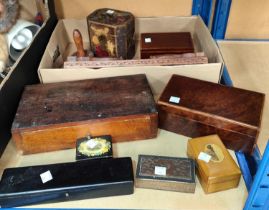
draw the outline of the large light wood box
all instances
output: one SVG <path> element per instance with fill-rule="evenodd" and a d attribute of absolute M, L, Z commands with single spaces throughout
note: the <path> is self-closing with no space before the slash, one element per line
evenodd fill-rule
<path fill-rule="evenodd" d="M 63 149 L 74 148 L 78 139 L 88 135 L 92 136 L 111 135 L 114 142 L 150 139 L 157 137 L 158 123 L 158 117 L 154 99 L 147 81 L 146 75 L 137 75 L 92 79 L 79 81 L 55 83 L 26 86 L 19 105 L 12 128 L 12 134 L 18 148 L 25 154 L 45 152 Z"/>

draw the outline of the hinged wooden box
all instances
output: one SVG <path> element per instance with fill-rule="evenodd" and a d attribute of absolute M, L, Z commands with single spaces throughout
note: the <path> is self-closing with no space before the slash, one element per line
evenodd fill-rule
<path fill-rule="evenodd" d="M 157 112 L 152 94 L 145 75 L 124 76 L 78 81 L 73 82 L 53 83 L 41 85 L 26 86 L 19 105 L 12 128 L 12 134 L 18 148 L 25 153 L 36 153 L 71 148 L 75 147 L 77 139 L 89 135 L 94 136 L 107 135 L 111 135 L 114 142 L 127 141 L 154 138 L 157 134 Z"/>
<path fill-rule="evenodd" d="M 217 133 L 227 148 L 240 151 L 251 153 L 259 132 L 265 95 L 261 93 L 246 90 L 222 85 L 177 75 L 173 75 L 165 88 L 158 101 L 159 123 L 160 128 L 187 136 L 192 137 L 198 137 Z"/>
<path fill-rule="evenodd" d="M 190 32 L 175 32 L 171 33 L 166 32 L 168 33 L 142 33 L 140 42 L 141 46 L 141 57 L 142 59 L 149 58 L 154 55 L 169 54 L 194 53 L 194 47 L 192 38 Z"/>
<path fill-rule="evenodd" d="M 206 193 L 210 193 L 237 187 L 240 181 L 241 173 L 239 168 L 225 147 L 220 139 L 217 135 L 210 135 L 212 136 L 207 136 L 188 140 L 187 151 L 187 155 L 192 158 L 198 163 L 196 165 L 197 169 L 198 177 L 203 188 Z"/>
<path fill-rule="evenodd" d="M 91 49 L 97 57 L 115 57 L 125 59 L 130 59 L 134 56 L 135 52 L 135 43 L 134 39 L 135 25 L 135 19 L 133 15 L 128 12 L 111 9 L 103 8 L 95 11 L 87 17 L 87 21 L 90 40 L 90 45 Z"/>
<path fill-rule="evenodd" d="M 33 166 L 19 167 L 5 169 L 0 184 L 0 202 L 1 208 L 7 208 L 47 202 L 51 202 L 68 201 L 102 197 L 133 194 L 134 190 L 134 182 L 132 161 L 130 157 L 124 157 L 122 158 L 114 158 L 87 160 L 75 162 L 49 164 Z"/>
<path fill-rule="evenodd" d="M 192 159 L 188 158 L 168 157 L 163 156 L 143 155 L 139 155 L 136 173 L 136 187 L 153 189 L 175 191 L 189 193 L 194 193 L 196 184 L 195 181 L 195 163 Z"/>

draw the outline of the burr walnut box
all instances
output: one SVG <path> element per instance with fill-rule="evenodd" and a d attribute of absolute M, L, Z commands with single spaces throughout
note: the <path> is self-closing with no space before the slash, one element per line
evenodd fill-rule
<path fill-rule="evenodd" d="M 88 135 L 94 136 L 111 135 L 113 142 L 129 141 L 133 140 L 148 139 L 156 137 L 158 128 L 157 123 L 157 111 L 154 99 L 146 77 L 143 73 L 138 75 L 123 76 L 68 82 L 44 84 L 26 86 L 19 105 L 12 127 L 12 135 L 18 148 L 25 153 L 36 153 L 71 148 L 75 148 L 77 139 L 82 138 Z"/>
<path fill-rule="evenodd" d="M 174 191 L 190 193 L 194 193 L 196 184 L 195 183 L 195 164 L 193 160 L 188 158 L 169 157 L 161 156 L 143 155 L 139 155 L 136 173 L 136 178 L 135 183 L 136 187 L 153 189 Z"/>
<path fill-rule="evenodd" d="M 141 58 L 144 59 L 149 58 L 154 55 L 169 54 L 193 53 L 194 51 L 194 47 L 191 35 L 191 33 L 187 32 L 171 32 L 169 33 L 142 33 L 140 43 L 141 41 Z"/>
<path fill-rule="evenodd" d="M 265 95 L 261 93 L 235 88 L 200 80 L 176 75 L 173 75 L 161 95 L 157 103 L 159 116 L 159 127 L 166 130 L 190 137 L 199 137 L 214 134 L 218 134 L 221 139 L 227 148 L 244 152 L 251 153 L 256 142 L 259 133 L 263 106 Z"/>
<path fill-rule="evenodd" d="M 202 187 L 205 193 L 210 193 L 225 190 L 232 188 L 237 187 L 240 181 L 241 173 L 239 168 L 229 153 L 220 139 L 217 135 L 211 135 L 209 136 L 202 137 L 191 139 L 189 140 L 187 146 L 187 155 L 196 161 L 197 174 L 200 181 Z"/>
<path fill-rule="evenodd" d="M 97 57 L 115 57 L 125 59 L 130 59 L 134 57 L 135 51 L 135 43 L 134 39 L 135 25 L 135 19 L 133 15 L 128 12 L 111 9 L 103 8 L 104 9 L 99 9 L 90 14 L 87 18 L 88 30 L 90 39 L 90 43 L 91 49 Z"/>

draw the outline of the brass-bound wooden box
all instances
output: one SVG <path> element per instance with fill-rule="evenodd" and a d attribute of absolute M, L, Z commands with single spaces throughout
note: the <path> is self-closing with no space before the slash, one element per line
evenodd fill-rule
<path fill-rule="evenodd" d="M 210 193 L 225 190 L 232 188 L 237 187 L 240 181 L 241 173 L 239 168 L 220 139 L 216 134 L 208 136 L 191 139 L 188 142 L 187 151 L 187 155 L 198 163 L 196 164 L 198 177 L 203 188 L 206 193 Z"/>
<path fill-rule="evenodd" d="M 135 180 L 136 187 L 154 189 L 163 190 L 176 191 L 190 193 L 194 193 L 196 184 L 195 183 L 195 164 L 193 160 L 188 158 L 167 157 L 161 156 L 143 155 L 139 155 L 139 157 L 136 174 L 136 182 Z"/>
<path fill-rule="evenodd" d="M 90 14 L 87 18 L 88 29 L 89 33 L 91 49 L 97 57 L 115 57 L 125 59 L 130 59 L 134 56 L 135 52 L 135 44 L 134 37 L 135 25 L 135 21 L 134 17 L 131 13 L 107 8 L 102 8 L 104 9 L 99 9 Z"/>

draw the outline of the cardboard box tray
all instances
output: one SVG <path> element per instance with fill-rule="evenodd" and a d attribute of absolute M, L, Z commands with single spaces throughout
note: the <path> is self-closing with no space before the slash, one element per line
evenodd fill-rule
<path fill-rule="evenodd" d="M 154 94 L 158 95 L 162 90 L 172 74 L 178 74 L 214 82 L 219 82 L 222 72 L 223 61 L 220 53 L 207 28 L 204 24 L 200 17 L 164 17 L 142 18 L 136 18 L 136 23 L 135 34 L 137 46 L 135 58 L 139 58 L 140 54 L 140 47 L 139 43 L 140 33 L 149 32 L 172 32 L 189 31 L 192 35 L 196 52 L 204 51 L 209 59 L 209 64 L 172 66 L 165 66 L 129 67 L 121 67 L 94 69 L 81 68 L 79 69 L 67 69 L 57 68 L 57 62 L 61 56 L 64 61 L 67 56 L 76 51 L 72 38 L 72 33 L 75 28 L 79 29 L 83 36 L 84 47 L 89 47 L 89 42 L 86 19 L 82 20 L 66 19 L 59 21 L 51 37 L 40 63 L 38 70 L 40 81 L 45 83 L 95 78 L 109 76 L 128 75 L 132 74 L 145 73 L 152 87 Z"/>

